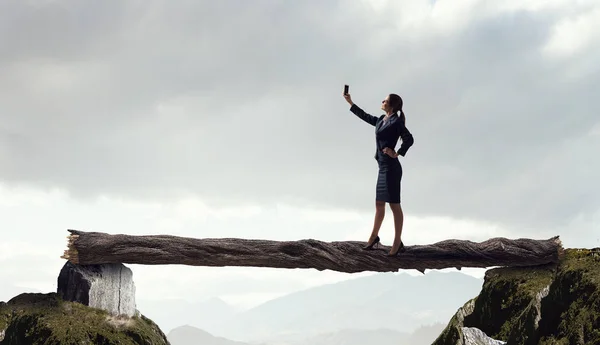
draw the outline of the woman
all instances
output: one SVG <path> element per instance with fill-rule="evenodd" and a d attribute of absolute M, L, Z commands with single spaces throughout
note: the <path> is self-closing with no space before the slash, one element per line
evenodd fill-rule
<path fill-rule="evenodd" d="M 402 110 L 403 104 L 402 98 L 395 94 L 389 94 L 382 102 L 381 109 L 386 113 L 378 118 L 367 113 L 353 103 L 350 94 L 344 94 L 344 98 L 351 106 L 350 111 L 361 119 L 375 127 L 376 145 L 377 149 L 375 155 L 379 168 L 376 189 L 376 209 L 373 229 L 368 242 L 364 249 L 370 249 L 381 241 L 378 235 L 385 213 L 385 203 L 389 203 L 394 217 L 395 233 L 394 241 L 388 256 L 396 256 L 400 251 L 404 252 L 404 245 L 401 238 L 403 223 L 403 213 L 400 203 L 400 187 L 402 175 L 402 167 L 397 156 L 404 156 L 414 142 L 413 136 L 405 126 L 405 116 Z M 394 151 L 399 138 L 403 141 L 398 151 Z"/>

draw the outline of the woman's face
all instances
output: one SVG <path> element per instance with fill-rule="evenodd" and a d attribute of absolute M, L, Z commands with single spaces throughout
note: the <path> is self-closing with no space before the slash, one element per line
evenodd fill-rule
<path fill-rule="evenodd" d="M 392 106 L 390 105 L 389 94 L 382 102 L 381 110 L 382 108 L 382 110 L 388 112 L 386 111 L 392 110 Z"/>

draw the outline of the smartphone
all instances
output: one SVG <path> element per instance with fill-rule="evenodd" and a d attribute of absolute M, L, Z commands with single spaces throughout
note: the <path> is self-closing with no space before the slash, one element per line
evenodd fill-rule
<path fill-rule="evenodd" d="M 344 88 L 344 94 L 348 94 L 349 89 L 349 85 L 345 85 Z"/>

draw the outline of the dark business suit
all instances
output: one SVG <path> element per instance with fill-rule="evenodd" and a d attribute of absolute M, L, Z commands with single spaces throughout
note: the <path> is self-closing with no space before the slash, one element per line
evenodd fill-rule
<path fill-rule="evenodd" d="M 400 185 L 402 177 L 402 167 L 397 157 L 393 158 L 382 151 L 386 146 L 394 151 L 399 139 L 403 141 L 397 152 L 400 156 L 404 156 L 408 150 L 414 143 L 414 138 L 398 115 L 393 113 L 386 122 L 383 121 L 385 114 L 378 117 L 368 114 L 354 103 L 349 110 L 361 119 L 375 127 L 376 145 L 375 159 L 377 160 L 379 166 L 379 170 L 376 188 L 376 200 L 391 203 L 400 203 Z"/>

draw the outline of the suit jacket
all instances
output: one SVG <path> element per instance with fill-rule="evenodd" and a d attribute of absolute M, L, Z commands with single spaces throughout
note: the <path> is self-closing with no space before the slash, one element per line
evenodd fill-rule
<path fill-rule="evenodd" d="M 394 150 L 400 138 L 403 142 L 397 152 L 400 156 L 404 156 L 408 150 L 414 143 L 414 139 L 412 135 L 406 127 L 404 123 L 397 114 L 391 115 L 388 120 L 384 123 L 385 114 L 378 117 L 368 114 L 355 104 L 353 104 L 349 110 L 361 119 L 375 127 L 376 141 L 376 145 L 377 149 L 375 153 L 375 159 L 378 159 L 379 155 L 384 153 L 382 151 L 386 146 Z M 390 158 L 386 153 L 384 155 Z"/>

